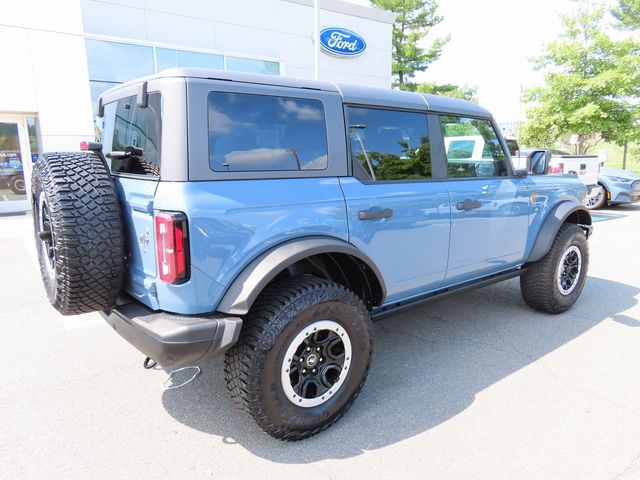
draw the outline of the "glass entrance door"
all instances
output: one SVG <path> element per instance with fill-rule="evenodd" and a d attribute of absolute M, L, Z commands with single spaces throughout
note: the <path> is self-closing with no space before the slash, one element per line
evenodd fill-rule
<path fill-rule="evenodd" d="M 28 198 L 26 193 L 30 188 L 30 179 L 32 168 L 32 155 L 29 137 L 29 126 L 26 116 L 4 115 L 0 114 L 0 214 L 17 213 L 24 212 L 30 209 Z"/>

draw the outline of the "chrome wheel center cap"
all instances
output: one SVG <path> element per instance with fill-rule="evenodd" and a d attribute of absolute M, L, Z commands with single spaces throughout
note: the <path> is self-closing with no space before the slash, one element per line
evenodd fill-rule
<path fill-rule="evenodd" d="M 312 367 L 316 365 L 318 360 L 317 356 L 315 354 L 311 354 L 307 356 L 306 360 L 306 364 L 308 367 Z"/>

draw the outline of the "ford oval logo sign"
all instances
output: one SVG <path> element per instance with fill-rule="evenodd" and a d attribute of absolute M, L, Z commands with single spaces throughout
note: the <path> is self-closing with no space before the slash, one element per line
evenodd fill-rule
<path fill-rule="evenodd" d="M 352 57 L 362 54 L 366 48 L 366 43 L 362 36 L 354 32 L 347 29 L 336 27 L 328 27 L 320 30 L 320 44 L 323 50 L 333 55 L 345 57 Z"/>

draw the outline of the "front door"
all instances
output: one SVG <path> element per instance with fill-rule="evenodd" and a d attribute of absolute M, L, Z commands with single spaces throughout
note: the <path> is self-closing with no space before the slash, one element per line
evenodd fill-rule
<path fill-rule="evenodd" d="M 26 117 L 22 116 L 0 114 L 0 214 L 7 214 L 25 212 L 31 208 L 26 193 L 30 186 L 32 158 L 29 136 L 29 128 Z"/>
<path fill-rule="evenodd" d="M 523 262 L 527 238 L 529 213 L 529 191 L 524 180 L 513 176 L 512 168 L 502 145 L 490 120 L 452 116 L 440 116 L 447 164 L 448 186 L 451 205 L 451 243 L 445 285 L 452 285 L 506 270 Z"/>
<path fill-rule="evenodd" d="M 350 134 L 352 163 L 354 170 L 353 177 L 339 179 L 346 199 L 350 241 L 373 260 L 383 274 L 387 289 L 387 304 L 438 288 L 443 282 L 446 270 L 450 225 L 450 209 L 448 193 L 443 182 L 434 181 L 426 113 L 399 110 L 356 107 L 347 107 Z"/>

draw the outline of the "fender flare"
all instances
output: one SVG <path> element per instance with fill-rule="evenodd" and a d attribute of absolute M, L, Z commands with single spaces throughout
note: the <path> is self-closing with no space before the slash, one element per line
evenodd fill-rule
<path fill-rule="evenodd" d="M 527 261 L 529 263 L 537 261 L 544 257 L 550 249 L 557 234 L 561 226 L 564 224 L 568 217 L 577 212 L 584 216 L 589 221 L 580 223 L 591 228 L 592 223 L 591 216 L 586 207 L 574 200 L 568 200 L 561 203 L 554 207 L 552 211 L 546 217 L 539 231 L 535 242 Z M 589 228 L 588 234 L 592 230 Z"/>
<path fill-rule="evenodd" d="M 386 288 L 382 274 L 373 261 L 353 245 L 345 241 L 328 237 L 306 237 L 286 242 L 276 246 L 261 254 L 245 267 L 236 277 L 230 285 L 220 301 L 216 310 L 220 312 L 235 315 L 243 315 L 247 314 L 252 305 L 265 286 L 270 282 L 282 271 L 300 260 L 317 254 L 330 253 L 346 254 L 357 258 L 369 267 L 374 273 L 381 288 L 381 296 L 377 303 L 381 304 L 386 296 Z"/>

